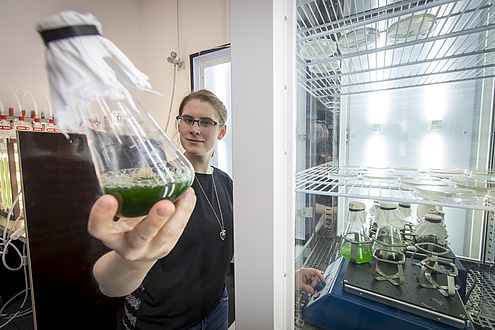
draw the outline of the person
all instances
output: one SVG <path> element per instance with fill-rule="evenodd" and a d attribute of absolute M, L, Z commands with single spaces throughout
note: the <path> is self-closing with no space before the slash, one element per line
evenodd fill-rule
<path fill-rule="evenodd" d="M 325 281 L 324 277 L 321 272 L 316 269 L 312 268 L 300 268 L 295 275 L 295 289 L 304 291 L 312 294 L 316 293 L 314 289 L 320 281 Z"/>
<path fill-rule="evenodd" d="M 186 95 L 180 104 L 177 119 L 177 126 L 181 145 L 185 150 L 184 154 L 194 167 L 195 177 L 193 184 L 175 204 L 166 200 L 157 202 L 145 218 L 138 218 L 113 220 L 118 206 L 116 199 L 110 195 L 102 195 L 92 207 L 88 224 L 88 232 L 112 250 L 98 259 L 93 268 L 93 275 L 102 293 L 108 296 L 125 296 L 123 324 L 128 329 L 228 329 L 228 297 L 225 285 L 225 279 L 233 254 L 233 183 L 228 174 L 210 165 L 216 143 L 226 135 L 227 110 L 215 94 L 207 90 L 201 90 Z"/>
<path fill-rule="evenodd" d="M 209 165 L 217 142 L 225 136 L 226 131 L 227 111 L 223 103 L 211 91 L 201 90 L 184 96 L 179 108 L 177 123 L 181 146 L 186 150 L 184 154 L 194 167 L 195 179 L 192 185 L 175 204 L 167 200 L 157 202 L 146 217 L 114 220 L 118 205 L 117 199 L 110 195 L 102 195 L 92 207 L 88 224 L 89 233 L 103 242 L 111 251 L 99 258 L 93 268 L 94 277 L 102 293 L 111 297 L 125 296 L 123 323 L 126 329 L 228 329 L 228 295 L 225 286 L 225 277 L 233 255 L 233 183 L 230 177 L 219 169 Z M 314 276 L 324 279 L 322 275 L 314 275 L 313 270 L 304 268 L 298 272 L 296 289 L 312 290 L 316 284 L 313 280 Z"/>

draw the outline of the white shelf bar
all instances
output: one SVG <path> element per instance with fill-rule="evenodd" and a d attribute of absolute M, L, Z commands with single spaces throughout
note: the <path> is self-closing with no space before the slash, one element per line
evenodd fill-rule
<path fill-rule="evenodd" d="M 297 75 L 299 84 L 329 108 L 333 107 L 335 96 L 436 84 L 440 82 L 451 82 L 494 77 L 493 63 L 495 56 L 494 48 L 495 16 L 492 15 L 493 3 L 488 0 L 382 1 L 369 2 L 350 0 L 344 3 L 328 1 L 298 1 L 297 14 L 297 42 L 298 50 L 315 40 L 331 40 L 339 45 L 333 54 L 320 54 L 311 61 L 299 56 L 297 66 Z M 434 15 L 436 24 L 426 34 L 410 36 L 406 40 L 389 37 L 389 33 L 397 32 L 391 27 L 401 19 L 404 23 L 413 15 Z M 342 49 L 338 43 L 341 38 L 351 44 L 357 40 L 347 40 L 346 34 L 352 31 L 364 31 L 363 29 L 376 30 L 379 36 L 376 41 L 358 48 Z M 383 58 L 394 58 L 394 64 L 385 64 Z M 314 45 L 313 51 L 317 54 L 323 50 Z M 410 73 L 405 75 L 402 69 L 407 67 Z"/>
<path fill-rule="evenodd" d="M 334 196 L 385 201 L 392 201 L 416 204 L 436 205 L 446 207 L 491 211 L 495 211 L 495 205 L 484 201 L 484 195 L 478 195 L 476 202 L 443 202 L 418 198 L 414 193 L 412 189 L 402 187 L 399 180 L 400 176 L 423 175 L 428 175 L 424 172 L 413 172 L 388 170 L 381 173 L 387 173 L 386 179 L 371 179 L 367 177 L 372 175 L 374 172 L 366 169 L 352 169 L 335 167 L 327 164 L 323 164 L 300 172 L 296 174 L 296 192 L 301 193 L 320 195 Z M 348 177 L 341 174 L 344 170 Z M 456 184 L 451 181 L 451 185 Z"/>

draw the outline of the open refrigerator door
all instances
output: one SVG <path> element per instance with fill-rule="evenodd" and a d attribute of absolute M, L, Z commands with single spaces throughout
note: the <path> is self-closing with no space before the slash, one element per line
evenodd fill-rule
<path fill-rule="evenodd" d="M 491 195 L 495 185 L 493 169 L 493 105 L 495 53 L 494 4 L 489 0 L 387 1 L 340 0 L 336 1 L 298 1 L 296 38 L 297 56 L 296 72 L 298 85 L 296 141 L 296 183 L 295 268 L 310 267 L 320 270 L 327 280 L 325 286 L 313 294 L 295 291 L 295 329 L 374 329 L 398 327 L 450 329 L 495 328 L 493 217 L 495 209 Z M 377 241 L 375 215 L 385 202 L 406 206 L 411 210 L 401 231 L 404 253 L 392 266 L 384 251 L 374 250 L 370 263 L 357 264 L 342 257 L 340 251 L 349 205 L 357 200 L 366 205 L 369 240 Z M 448 237 L 416 237 L 416 229 L 424 221 L 431 221 L 437 229 L 433 233 L 447 231 Z M 343 317 L 344 313 L 359 313 L 360 317 Z M 399 246 L 385 246 L 388 250 Z"/>

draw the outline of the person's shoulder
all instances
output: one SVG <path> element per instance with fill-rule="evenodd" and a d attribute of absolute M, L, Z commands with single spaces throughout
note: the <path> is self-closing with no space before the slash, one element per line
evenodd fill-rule
<path fill-rule="evenodd" d="M 232 180 L 230 176 L 225 172 L 216 167 L 214 167 L 214 174 L 219 178 L 227 180 L 231 182 L 232 182 Z"/>

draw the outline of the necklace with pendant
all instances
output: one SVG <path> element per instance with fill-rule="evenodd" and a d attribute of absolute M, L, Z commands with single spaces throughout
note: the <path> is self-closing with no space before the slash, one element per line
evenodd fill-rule
<path fill-rule="evenodd" d="M 205 197 L 210 207 L 214 214 L 221 229 L 219 234 L 221 241 L 225 240 L 226 236 L 226 231 L 224 228 L 224 221 L 222 212 L 217 192 L 216 184 L 215 183 L 214 176 L 212 173 L 212 178 L 214 190 L 218 205 L 219 208 L 221 221 L 220 220 L 210 201 L 203 188 L 198 178 L 195 175 L 195 178 L 197 181 L 203 194 Z"/>

